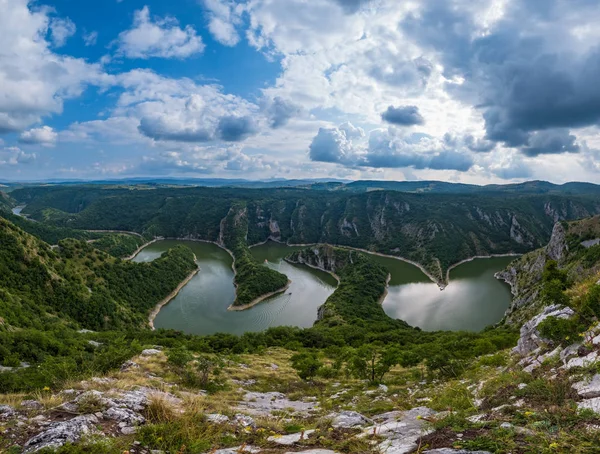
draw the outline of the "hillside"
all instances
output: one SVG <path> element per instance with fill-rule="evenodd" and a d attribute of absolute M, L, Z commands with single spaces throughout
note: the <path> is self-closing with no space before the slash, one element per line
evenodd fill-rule
<path fill-rule="evenodd" d="M 378 191 L 361 194 L 293 189 L 262 190 L 256 189 L 239 190 L 223 188 L 116 188 L 95 186 L 28 188 L 16 190 L 11 194 L 17 201 L 28 204 L 24 211 L 34 218 L 57 226 L 81 229 L 112 229 L 133 231 L 147 235 L 174 238 L 195 238 L 218 242 L 223 221 L 232 207 L 242 203 L 247 209 L 247 242 L 251 244 L 261 242 L 269 238 L 294 244 L 323 243 L 361 248 L 406 258 L 422 265 L 442 286 L 445 282 L 447 269 L 452 265 L 470 257 L 493 254 L 524 253 L 540 247 L 548 241 L 555 222 L 586 217 L 600 213 L 598 198 L 590 195 L 515 195 L 508 198 L 504 195 L 411 194 L 392 191 Z"/>

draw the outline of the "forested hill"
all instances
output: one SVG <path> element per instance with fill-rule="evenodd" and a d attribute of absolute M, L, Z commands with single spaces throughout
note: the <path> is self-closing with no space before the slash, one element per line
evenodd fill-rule
<path fill-rule="evenodd" d="M 64 227 L 88 229 L 117 229 L 168 237 L 191 237 L 215 241 L 219 239 L 221 224 L 231 207 L 241 202 L 247 207 L 248 228 L 247 240 L 250 245 L 271 238 L 291 243 L 326 243 L 368 249 L 409 259 L 419 263 L 440 282 L 444 281 L 449 266 L 470 257 L 480 255 L 526 252 L 547 244 L 555 221 L 583 218 L 600 212 L 600 199 L 595 195 L 514 194 L 508 197 L 504 194 L 413 194 L 394 191 L 376 191 L 365 193 L 353 193 L 292 189 L 178 188 L 151 188 L 83 186 L 26 188 L 13 191 L 10 195 L 19 202 L 28 204 L 24 211 L 33 218 Z"/>
<path fill-rule="evenodd" d="M 183 246 L 173 249 L 149 265 L 122 261 L 96 249 L 86 242 L 72 239 L 61 240 L 55 249 L 0 217 L 0 332 L 17 328 L 54 329 L 61 327 L 96 329 L 146 327 L 150 309 L 169 294 L 196 267 L 192 252 Z"/>

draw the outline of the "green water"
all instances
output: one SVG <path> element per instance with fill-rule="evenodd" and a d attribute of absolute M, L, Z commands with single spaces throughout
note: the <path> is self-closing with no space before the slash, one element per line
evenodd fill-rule
<path fill-rule="evenodd" d="M 303 327 L 313 326 L 318 308 L 335 289 L 336 281 L 329 274 L 303 266 L 292 265 L 282 260 L 289 253 L 300 248 L 270 242 L 250 249 L 254 256 L 261 262 L 287 275 L 292 282 L 289 290 L 248 310 L 238 312 L 226 311 L 234 298 L 233 273 L 231 269 L 231 258 L 227 252 L 212 243 L 167 240 L 154 243 L 140 252 L 133 261 L 151 261 L 176 244 L 185 244 L 195 252 L 201 270 L 181 291 L 177 297 L 161 310 L 155 320 L 156 328 L 170 328 L 196 334 L 209 334 L 217 332 L 239 334 L 250 331 L 259 331 L 271 327 L 289 325 Z M 493 278 L 494 273 L 506 267 L 512 258 L 477 259 L 459 266 L 450 272 L 450 284 L 443 292 L 418 268 L 408 263 L 392 258 L 372 256 L 374 260 L 387 267 L 392 275 L 388 294 L 382 306 L 390 317 L 402 319 L 425 330 L 464 330 L 477 331 L 500 320 L 511 301 L 509 286 Z"/>
<path fill-rule="evenodd" d="M 231 267 L 232 259 L 226 251 L 211 243 L 166 240 L 154 243 L 145 248 L 133 259 L 137 262 L 153 261 L 175 244 L 184 244 L 194 251 L 201 270 L 180 292 L 170 303 L 162 308 L 154 322 L 155 327 L 175 329 L 195 334 L 209 334 L 220 332 L 239 334 L 250 331 L 260 331 L 271 327 L 289 325 L 303 327 L 311 327 L 315 321 L 318 308 L 335 289 L 336 281 L 329 274 L 303 266 L 293 266 L 282 260 L 292 248 L 273 247 L 269 244 L 251 250 L 261 262 L 268 260 L 267 265 L 287 275 L 292 282 L 289 289 L 284 294 L 273 297 L 247 311 L 227 311 L 228 306 L 233 302 L 235 293 L 233 282 L 234 277 Z"/>

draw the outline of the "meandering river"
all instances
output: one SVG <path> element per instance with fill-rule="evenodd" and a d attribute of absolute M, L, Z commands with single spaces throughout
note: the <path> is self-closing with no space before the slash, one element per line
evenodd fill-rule
<path fill-rule="evenodd" d="M 258 305 L 249 310 L 238 312 L 226 311 L 234 299 L 232 259 L 226 251 L 211 243 L 167 240 L 153 243 L 142 250 L 133 260 L 137 262 L 147 262 L 157 258 L 170 247 L 183 242 L 195 252 L 201 270 L 168 305 L 162 308 L 154 322 L 155 328 L 170 328 L 196 334 L 209 334 L 220 332 L 239 334 L 250 331 L 259 331 L 270 327 L 289 325 L 303 327 L 313 326 L 318 308 L 335 289 L 336 280 L 327 273 L 302 266 L 291 265 L 282 259 L 291 252 L 299 248 L 271 242 L 251 248 L 253 255 L 259 260 L 287 275 L 292 282 L 289 290 Z M 477 331 L 500 320 L 511 301 L 510 289 L 506 284 L 494 278 L 494 273 L 506 267 L 515 258 L 503 257 L 475 260 L 460 265 L 450 271 L 450 284 L 442 292 L 417 266 L 392 258 L 372 255 L 373 259 L 387 267 L 391 274 L 390 286 L 382 307 L 390 317 L 402 319 L 425 330 L 462 330 Z"/>

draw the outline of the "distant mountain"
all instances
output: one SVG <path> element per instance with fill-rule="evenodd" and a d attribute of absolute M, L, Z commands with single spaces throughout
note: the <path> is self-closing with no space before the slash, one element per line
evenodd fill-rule
<path fill-rule="evenodd" d="M 468 194 L 481 193 L 509 193 L 532 194 L 593 194 L 600 195 L 600 185 L 583 182 L 571 182 L 559 185 L 543 181 L 531 181 L 517 184 L 497 185 L 485 185 L 485 186 L 437 181 L 404 181 L 400 182 L 390 181 L 363 180 L 337 186 L 331 189 L 359 192 L 367 192 L 377 190 L 391 190 L 403 192 L 426 193 Z M 321 185 L 314 185 L 320 189 Z"/>

